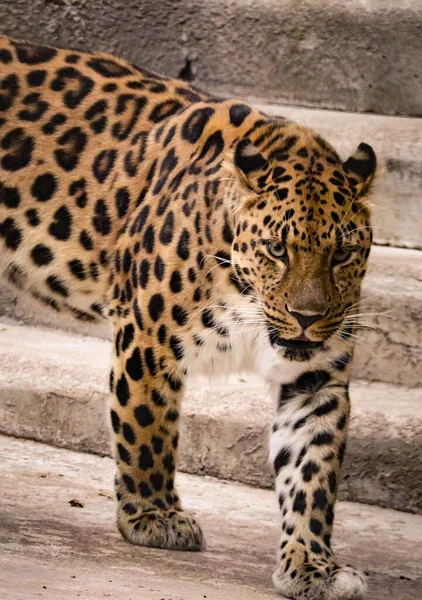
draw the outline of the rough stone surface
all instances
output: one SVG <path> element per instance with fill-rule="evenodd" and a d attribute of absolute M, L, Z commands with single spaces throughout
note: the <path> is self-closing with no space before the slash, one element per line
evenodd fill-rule
<path fill-rule="evenodd" d="M 418 366 L 422 361 L 422 255 L 420 251 L 378 247 L 374 247 L 370 256 L 368 273 L 363 288 L 362 312 L 367 314 L 364 323 L 371 328 L 359 330 L 354 365 L 354 373 L 357 378 L 372 381 L 379 381 L 412 387 L 422 385 L 421 373 Z M 101 337 L 110 337 L 110 328 L 107 322 L 102 326 L 83 325 L 74 320 L 60 318 L 56 313 L 23 296 L 18 298 L 14 292 L 0 284 L 0 313 L 30 324 L 42 324 L 52 327 L 62 327 L 90 335 Z"/>
<path fill-rule="evenodd" d="M 0 431 L 9 435 L 29 438 L 72 449 L 109 455 L 109 435 L 106 412 L 107 400 L 107 373 L 110 357 L 110 344 L 103 340 L 72 335 L 57 331 L 3 323 L 0 327 Z M 422 512 L 422 473 L 420 469 L 422 446 L 422 421 L 421 390 L 382 384 L 370 384 L 358 380 L 352 386 L 352 418 L 340 497 L 413 512 Z M 274 409 L 272 402 L 266 397 L 264 385 L 256 378 L 241 379 L 234 378 L 220 384 L 201 379 L 190 383 L 182 407 L 181 438 L 181 467 L 184 471 L 235 480 L 261 487 L 272 487 L 273 477 L 267 462 L 268 435 Z"/>
<path fill-rule="evenodd" d="M 364 281 L 361 309 L 361 315 L 366 315 L 363 325 L 369 327 L 358 332 L 354 363 L 354 377 L 413 387 L 422 386 L 422 376 L 420 366 L 422 362 L 422 301 L 421 252 L 400 250 L 392 251 L 379 249 L 374 251 L 374 259 L 370 266 L 368 276 Z M 384 263 L 392 260 L 390 267 L 386 267 Z M 413 259 L 414 271 L 410 272 Z"/>
<path fill-rule="evenodd" d="M 260 600 L 282 598 L 271 588 L 271 575 L 275 565 L 275 550 L 279 533 L 277 510 L 273 493 L 210 479 L 179 474 L 178 482 L 185 508 L 194 512 L 202 525 L 208 542 L 207 551 L 200 553 L 181 553 L 130 546 L 119 535 L 114 525 L 114 505 L 111 485 L 114 468 L 111 460 L 52 448 L 41 444 L 9 438 L 0 438 L 0 459 L 2 467 L 2 516 L 0 522 L 0 597 L 9 600 L 45 599 L 60 600 L 79 598 L 93 600 L 105 598 L 153 600 Z M 354 564 L 368 574 L 369 600 L 419 600 L 422 581 L 421 554 L 422 517 L 346 502 L 338 504 L 333 544 L 340 559 Z M 84 507 L 72 507 L 68 502 L 77 498 Z"/>
<path fill-rule="evenodd" d="M 351 0 L 334 2 L 330 0 L 286 0 L 282 2 L 275 0 L 185 0 L 181 2 L 140 0 L 134 4 L 123 0 L 32 0 L 1 0 L 2 28 L 5 33 L 60 45 L 111 51 L 137 63 L 174 76 L 185 74 L 194 78 L 194 83 L 224 94 L 251 95 L 272 101 L 362 112 L 374 112 L 383 114 L 422 115 L 422 93 L 420 71 L 420 27 L 422 8 L 419 0 L 388 1 L 384 0 Z"/>
<path fill-rule="evenodd" d="M 422 119 L 413 119 L 364 114 L 358 114 L 272 105 L 260 105 L 257 107 L 270 115 L 285 116 L 301 124 L 312 128 L 319 133 L 333 145 L 343 159 L 351 155 L 361 142 L 369 143 L 376 152 L 378 163 L 378 176 L 375 181 L 370 199 L 373 206 L 373 225 L 375 243 L 418 248 L 422 248 L 421 214 L 422 210 Z"/>

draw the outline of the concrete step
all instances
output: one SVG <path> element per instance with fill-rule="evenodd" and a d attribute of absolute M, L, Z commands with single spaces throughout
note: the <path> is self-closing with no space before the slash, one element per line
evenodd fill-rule
<path fill-rule="evenodd" d="M 109 341 L 58 331 L 4 322 L 0 327 L 0 433 L 33 439 L 58 446 L 104 455 L 109 454 L 109 431 L 106 414 L 108 370 L 110 358 L 110 345 Z M 341 498 L 413 512 L 422 512 L 422 474 L 420 467 L 422 440 L 422 410 L 420 390 L 385 384 L 355 381 L 351 389 L 353 407 L 348 448 L 340 494 Z M 234 378 L 220 384 L 200 380 L 190 383 L 182 408 L 181 439 L 181 467 L 183 471 L 239 481 L 260 487 L 272 487 L 273 477 L 267 461 L 268 434 L 274 410 L 273 403 L 266 398 L 264 386 L 259 380 L 251 377 L 246 380 Z"/>
<path fill-rule="evenodd" d="M 361 313 L 368 313 L 368 326 L 374 325 L 375 330 L 359 330 L 354 362 L 354 374 L 356 378 L 389 383 L 411 387 L 422 386 L 422 375 L 420 367 L 422 363 L 422 251 L 374 247 L 369 263 L 368 276 L 364 279 Z"/>
<path fill-rule="evenodd" d="M 380 247 L 374 247 L 370 257 L 368 274 L 364 282 L 362 312 L 369 313 L 367 319 L 369 325 L 373 325 L 376 330 L 359 330 L 359 339 L 355 356 L 354 373 L 357 378 L 413 387 L 422 385 L 421 376 L 418 366 L 422 360 L 422 251 L 408 250 Z M 60 318 L 57 314 L 24 297 L 17 297 L 15 292 L 0 284 L 0 315 L 5 315 L 29 324 L 41 324 L 49 326 L 66 328 L 75 331 L 99 337 L 110 337 L 110 326 L 106 324 L 100 326 L 84 325 L 73 320 Z"/>
<path fill-rule="evenodd" d="M 114 507 L 112 485 L 114 466 L 110 459 L 61 450 L 33 442 L 0 437 L 0 459 L 2 467 L 2 516 L 0 523 L 0 597 L 5 600 L 26 600 L 40 597 L 53 600 L 97 600 L 106 598 L 153 600 L 260 600 L 282 598 L 272 589 L 271 576 L 275 566 L 275 553 L 279 532 L 276 502 L 272 492 L 206 478 L 179 474 L 178 482 L 185 508 L 194 512 L 203 526 L 207 541 L 207 551 L 200 553 L 173 552 L 132 546 L 123 541 L 114 525 Z M 399 599 L 404 600 L 419 600 L 422 581 L 422 555 L 420 541 L 422 534 L 422 517 L 348 502 L 337 504 L 335 530 L 333 543 L 340 560 L 353 564 L 368 574 L 369 600 Z M 84 507 L 72 507 L 68 501 L 77 498 Z"/>
<path fill-rule="evenodd" d="M 422 115 L 422 81 L 420 75 L 420 27 L 422 8 L 419 0 L 403 0 L 396 2 L 381 0 L 349 0 L 345 2 L 326 0 L 285 0 L 281 3 L 277 0 L 186 0 L 182 1 L 164 0 L 153 4 L 148 0 L 131 3 L 124 0 L 115 0 L 101 11 L 94 2 L 68 2 L 63 9 L 63 3 L 34 0 L 29 4 L 21 1 L 5 3 L 2 15 L 2 28 L 5 33 L 69 47 L 87 48 L 113 52 L 139 64 L 175 77 L 184 75 L 198 85 L 226 95 L 254 96 L 271 101 L 361 112 L 373 112 L 383 114 Z"/>

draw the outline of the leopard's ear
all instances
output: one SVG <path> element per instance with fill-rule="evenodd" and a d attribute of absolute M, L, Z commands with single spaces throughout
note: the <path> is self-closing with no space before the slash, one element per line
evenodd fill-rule
<path fill-rule="evenodd" d="M 234 185 L 228 198 L 231 209 L 237 211 L 249 207 L 256 202 L 259 197 L 257 193 L 258 188 L 257 181 L 267 170 L 269 166 L 269 162 L 259 151 L 250 138 L 246 137 L 237 141 L 234 147 L 230 150 L 224 163 L 224 168 L 233 178 Z"/>
<path fill-rule="evenodd" d="M 270 163 L 261 153 L 249 137 L 245 137 L 236 141 L 227 154 L 226 159 L 223 164 L 225 171 L 231 175 L 232 183 L 231 192 L 226 199 L 229 203 L 230 209 L 236 211 L 251 207 L 259 198 L 259 189 L 258 181 L 268 170 Z"/>
<path fill-rule="evenodd" d="M 236 146 L 234 154 L 234 163 L 243 178 L 249 179 L 254 172 L 266 170 L 268 168 L 269 164 L 265 157 L 260 153 L 258 149 L 248 137 L 240 139 Z"/>
<path fill-rule="evenodd" d="M 371 146 L 365 143 L 360 143 L 354 154 L 349 157 L 342 165 L 350 176 L 350 181 L 356 188 L 359 196 L 363 196 L 368 193 L 376 173 L 377 162 L 375 153 Z"/>

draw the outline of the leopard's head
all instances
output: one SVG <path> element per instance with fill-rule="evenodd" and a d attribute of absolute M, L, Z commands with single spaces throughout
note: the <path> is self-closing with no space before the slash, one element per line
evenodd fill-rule
<path fill-rule="evenodd" d="M 343 163 L 333 148 L 312 131 L 293 124 L 268 123 L 249 136 L 239 141 L 235 147 L 233 160 L 239 184 L 237 195 L 237 223 L 232 250 L 232 260 L 238 277 L 252 291 L 261 307 L 273 346 L 286 356 L 296 360 L 307 360 L 333 336 L 345 338 L 351 334 L 360 296 L 360 289 L 371 245 L 370 207 L 366 198 L 376 170 L 376 158 L 371 146 L 361 143 L 353 155 Z"/>

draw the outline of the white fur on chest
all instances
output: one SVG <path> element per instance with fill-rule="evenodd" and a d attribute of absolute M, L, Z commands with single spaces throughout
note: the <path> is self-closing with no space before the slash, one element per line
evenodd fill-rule
<path fill-rule="evenodd" d="M 185 354 L 182 365 L 188 376 L 204 375 L 212 378 L 239 373 L 251 372 L 256 374 L 269 383 L 287 383 L 293 381 L 302 373 L 312 368 L 310 362 L 292 362 L 282 357 L 271 345 L 265 328 L 248 327 L 248 324 L 241 327 L 228 327 L 229 335 L 223 337 L 212 331 L 202 333 L 203 344 L 199 346 L 189 345 L 185 350 Z"/>

